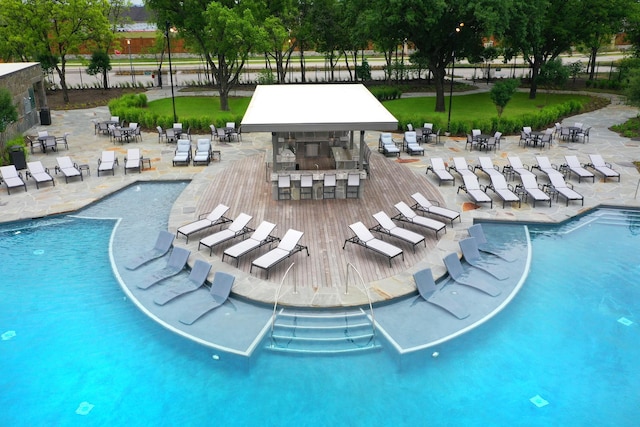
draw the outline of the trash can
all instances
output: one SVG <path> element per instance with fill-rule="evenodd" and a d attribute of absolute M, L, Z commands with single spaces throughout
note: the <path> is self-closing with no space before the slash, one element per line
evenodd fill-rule
<path fill-rule="evenodd" d="M 42 108 L 40 111 L 40 124 L 43 125 L 51 125 L 51 117 L 50 110 L 47 108 Z"/>
<path fill-rule="evenodd" d="M 26 160 L 25 153 L 23 148 L 19 146 L 12 146 L 9 153 L 10 157 L 10 163 L 15 166 L 16 170 L 21 170 L 26 169 Z"/>

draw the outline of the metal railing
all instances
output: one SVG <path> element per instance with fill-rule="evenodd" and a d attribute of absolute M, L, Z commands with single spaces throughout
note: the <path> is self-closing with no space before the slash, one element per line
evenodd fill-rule
<path fill-rule="evenodd" d="M 357 269 L 350 261 L 347 265 L 347 273 L 345 289 L 345 294 L 349 294 L 349 275 L 350 271 L 349 266 L 353 269 L 359 278 L 360 279 L 360 283 L 365 294 L 367 296 L 369 308 L 371 316 L 372 331 L 375 336 L 375 321 L 373 308 L 371 299 L 369 293 L 368 289 L 361 275 Z"/>
<path fill-rule="evenodd" d="M 271 334 L 272 346 L 273 344 L 273 335 L 276 316 L 278 301 L 281 289 L 288 274 L 295 264 L 295 262 L 289 266 L 284 275 L 276 291 L 272 316 L 271 327 Z M 297 293 L 297 289 L 294 285 L 294 293 Z"/>

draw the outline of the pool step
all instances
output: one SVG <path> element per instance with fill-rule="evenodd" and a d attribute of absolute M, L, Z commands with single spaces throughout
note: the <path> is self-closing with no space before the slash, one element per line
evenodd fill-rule
<path fill-rule="evenodd" d="M 640 211 L 634 210 L 614 210 L 602 209 L 598 217 L 597 222 L 603 224 L 625 226 L 636 227 L 640 226 Z"/>
<path fill-rule="evenodd" d="M 267 347 L 271 351 L 295 353 L 318 354 L 340 354 L 376 350 L 381 348 L 376 339 L 372 323 L 368 315 L 361 309 L 339 310 L 298 310 L 287 308 L 280 310 L 275 319 L 273 331 Z"/>

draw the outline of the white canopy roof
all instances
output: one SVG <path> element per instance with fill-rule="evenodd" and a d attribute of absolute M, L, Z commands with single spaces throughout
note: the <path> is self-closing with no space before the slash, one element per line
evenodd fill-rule
<path fill-rule="evenodd" d="M 371 93 L 363 84 L 326 84 L 320 85 L 309 85 L 274 85 L 258 86 L 255 91 L 241 124 L 243 132 L 269 132 L 314 131 L 397 130 L 397 120 Z"/>

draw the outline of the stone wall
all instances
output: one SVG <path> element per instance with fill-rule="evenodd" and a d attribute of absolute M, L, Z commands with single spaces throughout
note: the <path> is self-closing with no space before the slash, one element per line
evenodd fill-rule
<path fill-rule="evenodd" d="M 26 63 L 24 64 L 3 64 L 3 68 L 0 68 L 0 87 L 8 89 L 12 96 L 14 105 L 17 107 L 18 115 L 18 120 L 14 123 L 8 126 L 4 136 L 5 141 L 20 135 L 32 127 L 40 124 L 40 118 L 39 111 L 43 108 L 47 108 L 46 94 L 44 90 L 43 81 L 43 73 L 39 63 Z"/>

